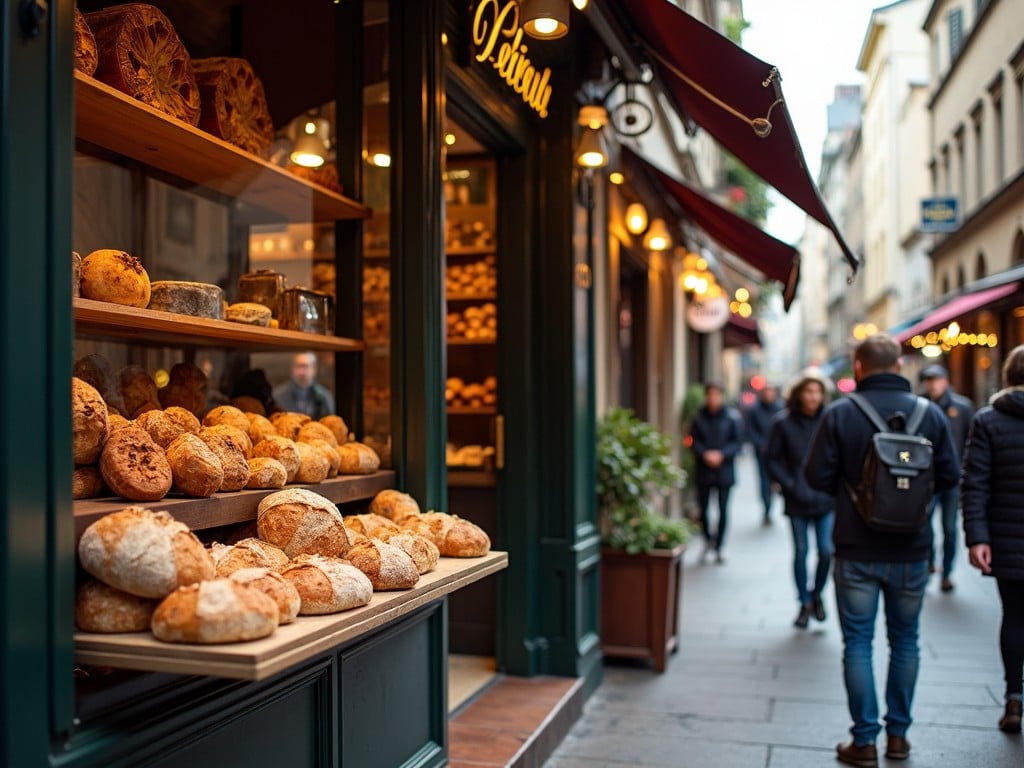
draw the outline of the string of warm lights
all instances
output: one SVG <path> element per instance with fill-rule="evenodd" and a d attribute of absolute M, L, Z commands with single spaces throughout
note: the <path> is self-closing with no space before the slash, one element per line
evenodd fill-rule
<path fill-rule="evenodd" d="M 914 336 L 910 341 L 912 347 L 920 350 L 926 355 L 937 356 L 938 352 L 947 352 L 958 346 L 973 346 L 995 348 L 998 344 L 998 336 L 994 333 L 970 333 L 963 330 L 958 322 L 954 321 L 940 330 Z"/>

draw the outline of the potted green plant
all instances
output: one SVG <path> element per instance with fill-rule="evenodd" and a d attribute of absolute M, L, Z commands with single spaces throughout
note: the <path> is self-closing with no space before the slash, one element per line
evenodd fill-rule
<path fill-rule="evenodd" d="M 601 564 L 602 642 L 605 656 L 651 659 L 656 671 L 663 671 L 669 655 L 677 644 L 679 593 L 682 581 L 682 554 L 695 529 L 690 521 L 668 519 L 656 509 L 658 499 L 685 482 L 685 472 L 671 461 L 671 439 L 627 409 L 612 408 L 597 425 L 597 489 L 603 547 Z"/>

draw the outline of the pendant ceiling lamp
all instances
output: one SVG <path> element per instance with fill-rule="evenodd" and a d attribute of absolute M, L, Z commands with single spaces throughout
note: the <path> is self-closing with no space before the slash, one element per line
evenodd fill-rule
<path fill-rule="evenodd" d="M 317 168 L 323 165 L 327 158 L 329 147 L 329 139 L 330 123 L 323 117 L 304 117 L 299 120 L 298 135 L 289 159 L 295 164 L 306 167 Z"/>
<path fill-rule="evenodd" d="M 644 239 L 644 245 L 647 249 L 655 251 L 663 251 L 668 249 L 671 244 L 671 238 L 665 221 L 661 218 L 656 218 L 651 223 L 647 233 Z"/>
<path fill-rule="evenodd" d="M 554 39 L 562 37 L 567 34 L 569 22 L 569 0 L 522 0 L 520 4 L 520 18 L 524 31 L 532 37 L 539 39 Z"/>
<path fill-rule="evenodd" d="M 648 215 L 646 209 L 642 203 L 636 202 L 628 206 L 625 213 L 625 223 L 627 231 L 634 235 L 640 235 L 647 229 L 648 223 Z"/>

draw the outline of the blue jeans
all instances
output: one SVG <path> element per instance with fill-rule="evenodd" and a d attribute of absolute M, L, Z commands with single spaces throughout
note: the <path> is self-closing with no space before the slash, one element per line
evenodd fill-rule
<path fill-rule="evenodd" d="M 760 488 L 760 495 L 762 502 L 764 514 L 767 518 L 769 514 L 773 497 L 771 485 L 771 480 L 767 469 L 766 462 L 759 448 L 755 446 L 754 451 L 758 472 Z"/>
<path fill-rule="evenodd" d="M 718 551 L 722 549 L 728 521 L 728 503 L 731 486 L 714 486 L 698 484 L 697 489 L 698 503 L 701 513 L 701 526 L 705 540 L 712 549 Z M 716 492 L 718 511 L 718 522 L 714 536 L 711 532 L 709 510 L 711 493 L 714 488 Z"/>
<path fill-rule="evenodd" d="M 910 712 L 919 666 L 918 628 L 925 587 L 928 579 L 928 562 L 901 563 L 852 561 L 837 558 L 834 576 L 838 610 L 844 643 L 843 663 L 849 710 L 853 721 L 851 732 L 855 745 L 873 744 L 881 729 L 872 663 L 872 646 L 880 595 L 884 595 L 886 623 L 890 653 L 886 690 L 886 729 L 889 736 L 905 736 L 912 721 Z"/>
<path fill-rule="evenodd" d="M 812 598 L 820 595 L 827 582 L 834 549 L 832 542 L 832 532 L 834 520 L 834 512 L 817 517 L 805 517 L 791 516 L 790 520 L 794 543 L 794 557 L 793 570 L 800 604 L 805 605 L 811 602 Z M 808 579 L 807 560 L 809 549 L 808 533 L 812 526 L 814 530 L 818 555 L 813 587 L 808 588 Z"/>
<path fill-rule="evenodd" d="M 932 501 L 931 510 L 932 515 L 937 507 L 941 507 L 941 519 L 943 552 L 942 565 L 942 575 L 944 579 L 950 576 L 955 558 L 956 547 L 958 534 L 957 520 L 960 498 L 959 485 L 949 490 L 935 494 Z M 934 563 L 934 538 L 931 559 Z"/>

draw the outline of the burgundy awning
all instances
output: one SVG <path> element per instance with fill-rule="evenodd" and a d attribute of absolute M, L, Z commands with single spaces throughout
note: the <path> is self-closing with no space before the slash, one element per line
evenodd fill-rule
<path fill-rule="evenodd" d="M 722 339 L 723 347 L 728 348 L 752 345 L 760 345 L 757 321 L 751 318 L 745 318 L 732 314 L 723 329 L 723 335 Z"/>
<path fill-rule="evenodd" d="M 689 117 L 762 178 L 809 215 L 831 230 L 854 272 L 860 264 L 827 210 L 809 173 L 781 91 L 781 77 L 776 68 L 753 56 L 722 35 L 667 0 L 633 0 L 628 3 L 616 4 L 618 12 L 632 20 L 637 37 L 636 42 L 648 55 L 660 81 L 682 115 Z M 779 39 L 779 46 L 789 42 Z"/>
<path fill-rule="evenodd" d="M 784 306 L 788 309 L 795 296 L 800 272 L 800 254 L 796 248 L 767 234 L 746 219 L 723 207 L 688 184 L 663 172 L 628 149 L 623 149 L 627 162 L 634 160 L 643 165 L 653 180 L 673 198 L 688 217 L 717 243 L 771 279 L 779 281 L 783 287 Z"/>
<path fill-rule="evenodd" d="M 954 320 L 958 320 L 962 315 L 979 310 L 993 302 L 1017 292 L 1020 286 L 1020 282 L 1012 282 L 1007 284 L 969 294 L 959 296 L 934 309 L 919 322 L 898 333 L 895 337 L 901 342 L 906 342 L 919 334 L 938 329 Z"/>

